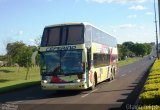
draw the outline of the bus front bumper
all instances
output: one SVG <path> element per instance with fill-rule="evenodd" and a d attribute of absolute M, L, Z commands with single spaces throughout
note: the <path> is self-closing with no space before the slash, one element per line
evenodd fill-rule
<path fill-rule="evenodd" d="M 76 83 L 63 83 L 59 84 L 55 83 L 45 83 L 41 82 L 41 88 L 44 90 L 80 90 L 87 89 L 88 88 L 86 84 L 87 83 L 82 82 Z"/>

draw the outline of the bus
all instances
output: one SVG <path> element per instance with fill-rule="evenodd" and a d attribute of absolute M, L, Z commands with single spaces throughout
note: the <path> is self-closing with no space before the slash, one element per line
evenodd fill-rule
<path fill-rule="evenodd" d="M 98 83 L 105 81 L 114 79 L 117 72 L 118 66 L 118 55 L 116 38 L 94 26 L 88 23 L 66 23 L 62 24 L 58 24 L 45 27 L 43 33 L 41 41 L 40 50 L 39 48 L 40 60 L 41 85 L 42 90 L 80 90 L 89 89 L 93 90 Z"/>

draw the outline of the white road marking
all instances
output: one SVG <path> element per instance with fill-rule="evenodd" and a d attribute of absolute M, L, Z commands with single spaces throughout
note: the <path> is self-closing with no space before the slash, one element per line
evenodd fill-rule
<path fill-rule="evenodd" d="M 16 101 L 12 102 L 7 102 L 7 104 L 18 104 L 23 102 L 25 101 Z"/>
<path fill-rule="evenodd" d="M 124 75 L 121 75 L 121 77 L 126 76 L 126 74 L 122 74 Z"/>
<path fill-rule="evenodd" d="M 98 90 L 99 89 L 96 89 L 92 91 L 87 94 L 86 94 L 80 97 L 82 97 L 83 98 L 94 92 Z"/>
<path fill-rule="evenodd" d="M 13 102 L 17 104 L 20 103 L 25 102 L 23 101 L 15 101 L 17 102 Z"/>

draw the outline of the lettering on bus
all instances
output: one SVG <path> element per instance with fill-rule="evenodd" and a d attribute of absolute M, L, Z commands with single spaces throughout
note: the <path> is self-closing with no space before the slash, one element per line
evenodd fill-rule
<path fill-rule="evenodd" d="M 72 50 L 76 49 L 76 46 L 64 46 L 62 47 L 50 47 L 45 50 L 47 51 L 51 51 L 64 50 Z"/>

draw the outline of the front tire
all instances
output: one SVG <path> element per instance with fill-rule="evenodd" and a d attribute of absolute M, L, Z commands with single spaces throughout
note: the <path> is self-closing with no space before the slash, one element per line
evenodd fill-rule
<path fill-rule="evenodd" d="M 93 85 L 91 86 L 91 90 L 94 90 L 97 84 L 97 78 L 95 74 L 93 80 Z"/>
<path fill-rule="evenodd" d="M 114 74 L 115 70 L 112 71 L 111 69 L 111 74 L 109 80 L 109 81 L 114 80 L 115 76 L 115 72 Z"/>

